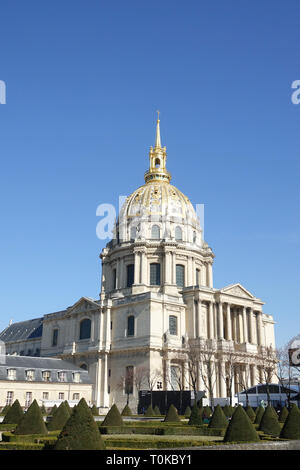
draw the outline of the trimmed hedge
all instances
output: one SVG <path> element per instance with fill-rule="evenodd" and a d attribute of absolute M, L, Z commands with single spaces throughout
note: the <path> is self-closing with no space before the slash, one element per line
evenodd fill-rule
<path fill-rule="evenodd" d="M 103 422 L 102 423 L 103 426 L 122 426 L 123 424 L 123 420 L 121 415 L 116 405 L 114 403 L 110 409 L 107 414 Z"/>
<path fill-rule="evenodd" d="M 194 406 L 193 405 L 188 425 L 202 425 L 203 423 L 202 417 L 203 413 L 203 408 L 199 408 L 195 403 Z"/>
<path fill-rule="evenodd" d="M 247 408 L 245 410 L 252 423 L 254 423 L 256 416 L 256 415 L 252 407 L 251 406 L 247 406 Z"/>
<path fill-rule="evenodd" d="M 263 433 L 268 434 L 275 437 L 278 437 L 281 431 L 281 427 L 278 420 L 277 416 L 274 413 L 274 411 L 271 406 L 267 406 L 260 422 L 259 430 L 265 432 Z"/>
<path fill-rule="evenodd" d="M 155 405 L 153 412 L 154 410 L 155 415 L 160 416 L 161 416 L 161 412 L 157 404 L 156 407 Z"/>
<path fill-rule="evenodd" d="M 106 448 L 111 448 L 146 449 L 151 449 L 178 448 L 202 446 L 206 446 L 207 445 L 211 446 L 220 444 L 224 443 L 221 441 L 215 441 L 195 440 L 193 439 L 184 441 L 172 440 L 163 440 L 163 441 L 147 439 L 134 439 L 130 440 L 125 438 L 111 439 L 105 438 Z"/>
<path fill-rule="evenodd" d="M 256 411 L 256 417 L 254 421 L 254 423 L 259 425 L 260 423 L 265 410 L 264 407 L 260 406 L 259 406 Z"/>
<path fill-rule="evenodd" d="M 47 435 L 48 431 L 44 422 L 41 411 L 35 399 L 30 406 L 15 430 L 15 434 L 23 435 L 34 434 L 42 434 Z"/>
<path fill-rule="evenodd" d="M 43 450 L 44 448 L 44 444 L 40 444 L 31 442 L 0 442 L 0 450 L 9 450 L 13 451 L 14 450 Z"/>
<path fill-rule="evenodd" d="M 13 404 L 6 413 L 2 422 L 2 424 L 19 424 L 22 419 L 24 415 L 23 411 L 18 400 L 15 400 Z"/>
<path fill-rule="evenodd" d="M 70 418 L 70 414 L 66 405 L 65 402 L 62 402 L 57 409 L 53 415 L 51 420 L 47 425 L 48 430 L 50 431 L 61 430 L 64 426 L 69 418 Z"/>
<path fill-rule="evenodd" d="M 99 426 L 100 433 L 104 435 L 115 434 L 137 434 L 160 435 L 174 435 L 183 436 L 187 435 L 196 436 L 211 436 L 222 437 L 225 433 L 225 429 L 208 428 L 206 425 L 198 426 L 182 426 L 178 425 L 174 426 L 155 426 L 157 427 L 149 426 L 109 426 L 103 426 Z"/>
<path fill-rule="evenodd" d="M 290 410 L 290 411 L 286 419 L 280 434 L 280 438 L 291 439 L 300 439 L 300 412 L 298 407 L 297 406 L 293 406 Z"/>
<path fill-rule="evenodd" d="M 149 405 L 149 406 L 144 414 L 145 417 L 152 417 L 156 415 L 151 405 Z"/>
<path fill-rule="evenodd" d="M 284 423 L 286 421 L 286 417 L 287 418 L 289 413 L 287 408 L 284 406 L 281 410 L 279 415 L 279 419 L 278 419 L 280 423 Z"/>
<path fill-rule="evenodd" d="M 127 405 L 126 404 L 121 413 L 121 416 L 132 416 L 132 412 L 129 406 Z"/>
<path fill-rule="evenodd" d="M 5 442 L 18 442 L 22 443 L 34 442 L 38 443 L 43 442 L 50 440 L 56 440 L 59 434 L 60 433 L 56 431 L 50 433 L 46 435 L 43 434 L 39 435 L 35 434 L 27 435 L 17 435 L 11 432 L 3 432 L 2 437 L 2 441 Z"/>
<path fill-rule="evenodd" d="M 228 420 L 224 413 L 223 412 L 221 407 L 219 404 L 215 407 L 212 417 L 208 426 L 210 428 L 222 428 L 226 429 L 228 425 Z"/>
<path fill-rule="evenodd" d="M 248 416 L 240 404 L 236 409 L 227 428 L 224 438 L 224 442 L 254 442 L 260 440 L 258 435 L 255 429 Z"/>
<path fill-rule="evenodd" d="M 179 419 L 178 413 L 176 407 L 172 404 L 171 404 L 167 413 L 166 418 L 165 416 L 164 422 L 180 422 L 180 417 Z"/>
<path fill-rule="evenodd" d="M 191 410 L 190 406 L 187 406 L 186 411 L 185 409 L 184 415 L 186 418 L 190 418 L 192 410 Z"/>
<path fill-rule="evenodd" d="M 59 435 L 53 450 L 101 450 L 105 449 L 105 445 L 103 441 L 97 425 L 89 408 L 85 400 L 82 398 L 70 417 Z"/>
<path fill-rule="evenodd" d="M 99 412 L 97 407 L 95 406 L 97 405 L 93 405 L 91 408 L 91 412 L 93 416 L 99 416 Z"/>

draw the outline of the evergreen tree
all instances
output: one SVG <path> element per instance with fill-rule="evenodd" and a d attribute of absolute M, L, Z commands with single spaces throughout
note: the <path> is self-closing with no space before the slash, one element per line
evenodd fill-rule
<path fill-rule="evenodd" d="M 289 413 L 287 408 L 285 406 L 281 409 L 279 417 L 279 422 L 284 423 Z"/>
<path fill-rule="evenodd" d="M 121 416 L 132 416 L 132 412 L 129 406 L 126 404 L 121 413 Z"/>
<path fill-rule="evenodd" d="M 273 435 L 271 436 L 277 437 L 279 436 L 281 429 L 277 416 L 274 414 L 274 410 L 271 406 L 267 406 L 260 422 L 259 430 L 264 432 L 266 434 Z"/>
<path fill-rule="evenodd" d="M 154 410 L 155 415 L 160 416 L 161 414 L 161 412 L 157 404 L 156 407 L 155 405 L 153 412 Z"/>
<path fill-rule="evenodd" d="M 101 426 L 122 426 L 123 424 L 123 420 L 121 415 L 116 405 L 114 403 L 111 408 L 107 414 Z"/>
<path fill-rule="evenodd" d="M 55 445 L 54 450 L 101 450 L 105 449 L 105 445 L 93 416 L 85 400 L 82 398 L 72 413 L 61 432 Z"/>
<path fill-rule="evenodd" d="M 264 409 L 262 406 L 259 406 L 257 410 L 256 417 L 254 423 L 259 425 L 260 423 L 265 410 Z"/>
<path fill-rule="evenodd" d="M 217 405 L 214 410 L 211 420 L 208 427 L 211 428 L 224 428 L 226 429 L 228 425 L 228 420 L 223 412 L 223 411 L 220 405 Z"/>
<path fill-rule="evenodd" d="M 47 434 L 48 432 L 44 421 L 42 415 L 41 411 L 35 399 L 30 406 L 15 430 L 15 434 L 19 435 L 36 434 Z"/>
<path fill-rule="evenodd" d="M 55 405 L 54 405 L 51 410 L 49 414 L 49 415 L 53 416 L 56 410 L 57 410 L 57 406 Z"/>
<path fill-rule="evenodd" d="M 48 424 L 47 427 L 49 431 L 61 430 L 63 428 L 70 416 L 70 414 L 66 406 L 65 402 L 62 402 L 53 415 L 51 420 Z"/>
<path fill-rule="evenodd" d="M 11 405 L 8 405 L 4 406 L 4 407 L 1 412 L 1 415 L 5 416 L 10 408 L 11 408 Z"/>
<path fill-rule="evenodd" d="M 252 423 L 254 423 L 256 416 L 254 411 L 252 407 L 251 406 L 247 406 L 247 408 L 245 410 L 250 419 Z"/>
<path fill-rule="evenodd" d="M 23 411 L 18 400 L 15 400 L 15 401 L 12 406 L 8 409 L 7 413 L 6 413 L 2 422 L 4 424 L 19 424 L 22 419 L 24 415 Z"/>
<path fill-rule="evenodd" d="M 44 405 L 42 405 L 40 409 L 41 409 L 41 412 L 44 417 L 45 415 L 46 417 L 47 413 L 46 409 Z"/>
<path fill-rule="evenodd" d="M 300 412 L 298 407 L 297 406 L 293 406 L 290 410 L 288 415 L 286 419 L 280 434 L 280 438 L 298 440 L 300 439 Z"/>
<path fill-rule="evenodd" d="M 180 422 L 180 417 L 179 419 L 178 413 L 176 408 L 172 403 L 169 408 L 166 416 L 164 420 L 164 422 Z"/>
<path fill-rule="evenodd" d="M 195 403 L 192 408 L 190 418 L 188 424 L 191 425 L 202 425 L 203 423 L 202 417 L 203 415 L 203 408 L 200 409 Z"/>
<path fill-rule="evenodd" d="M 185 417 L 188 418 L 191 416 L 191 410 L 190 406 L 187 406 L 187 407 L 184 414 Z"/>
<path fill-rule="evenodd" d="M 224 442 L 245 442 L 260 441 L 259 437 L 255 429 L 248 416 L 240 404 L 236 409 L 227 428 L 224 438 Z"/>
<path fill-rule="evenodd" d="M 223 411 L 224 415 L 228 418 L 231 417 L 232 413 L 230 410 L 229 406 L 227 404 L 223 407 Z"/>
<path fill-rule="evenodd" d="M 64 403 L 69 413 L 70 416 L 72 413 L 72 409 L 69 404 L 67 400 L 65 400 Z"/>
<path fill-rule="evenodd" d="M 207 405 L 203 408 L 203 418 L 206 419 L 204 418 L 208 419 L 212 416 L 212 412 L 211 408 Z"/>
<path fill-rule="evenodd" d="M 146 417 L 150 417 L 155 416 L 155 413 L 153 409 L 151 404 L 150 404 L 146 411 L 144 415 Z"/>
<path fill-rule="evenodd" d="M 95 416 L 99 416 L 99 412 L 97 407 L 95 406 L 97 405 L 93 405 L 91 409 L 92 415 Z"/>

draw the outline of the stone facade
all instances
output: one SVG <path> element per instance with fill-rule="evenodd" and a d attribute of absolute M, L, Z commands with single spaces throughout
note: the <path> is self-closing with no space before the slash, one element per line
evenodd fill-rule
<path fill-rule="evenodd" d="M 199 220 L 189 199 L 170 183 L 171 176 L 166 169 L 166 149 L 161 147 L 159 123 L 158 119 L 155 147 L 150 149 L 150 166 L 145 175 L 145 184 L 132 193 L 126 200 L 115 226 L 115 236 L 101 252 L 102 273 L 100 301 L 83 297 L 73 306 L 64 311 L 44 316 L 42 334 L 39 339 L 41 356 L 58 356 L 88 370 L 93 383 L 93 401 L 97 406 L 105 408 L 116 402 L 122 408 L 129 394 L 131 407 L 137 407 L 138 389 L 191 389 L 189 350 L 191 346 L 201 348 L 204 343 L 213 353 L 210 360 L 214 365 L 213 395 L 218 398 L 227 396 L 226 370 L 229 356 L 235 354 L 234 392 L 240 389 L 243 382 L 249 386 L 262 381 L 262 360 L 266 350 L 275 349 L 274 326 L 273 317 L 262 312 L 263 302 L 238 283 L 221 289 L 213 288 L 213 267 L 214 254 L 203 238 Z M 204 390 L 206 386 L 200 363 L 197 390 Z M 11 351 L 14 346 L 12 341 L 6 345 Z"/>

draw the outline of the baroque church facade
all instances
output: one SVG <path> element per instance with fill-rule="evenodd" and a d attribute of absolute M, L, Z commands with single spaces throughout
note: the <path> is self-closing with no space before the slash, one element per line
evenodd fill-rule
<path fill-rule="evenodd" d="M 150 148 L 149 169 L 145 174 L 145 184 L 132 193 L 125 201 L 115 225 L 115 236 L 101 252 L 102 274 L 100 300 L 83 297 L 65 310 L 45 315 L 41 318 L 9 325 L 0 335 L 8 354 L 35 355 L 60 358 L 88 371 L 93 384 L 92 400 L 99 408 L 108 408 L 113 402 L 122 407 L 129 396 L 132 409 L 138 405 L 138 390 L 193 390 L 206 390 L 210 382 L 209 396 L 225 397 L 244 388 L 263 382 L 263 363 L 268 349 L 275 350 L 274 323 L 273 316 L 263 313 L 264 303 L 239 283 L 219 289 L 213 287 L 213 251 L 204 240 L 199 219 L 193 206 L 187 197 L 170 183 L 171 176 L 166 167 L 166 148 L 161 145 L 160 122 L 157 118 L 155 146 Z M 191 383 L 191 350 L 200 352 L 204 345 L 209 358 L 199 353 L 193 387 Z M 235 360 L 231 389 L 228 380 L 233 355 Z M 277 382 L 274 376 L 270 381 Z"/>

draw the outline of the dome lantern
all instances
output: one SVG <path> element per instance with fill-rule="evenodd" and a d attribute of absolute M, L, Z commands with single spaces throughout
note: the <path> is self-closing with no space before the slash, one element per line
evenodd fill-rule
<path fill-rule="evenodd" d="M 145 174 L 145 183 L 151 182 L 158 181 L 170 182 L 171 178 L 170 173 L 166 169 L 166 147 L 162 147 L 161 145 L 160 126 L 159 111 L 157 111 L 158 115 L 156 126 L 156 136 L 154 149 L 151 145 L 149 155 L 150 165 L 149 169 Z"/>

